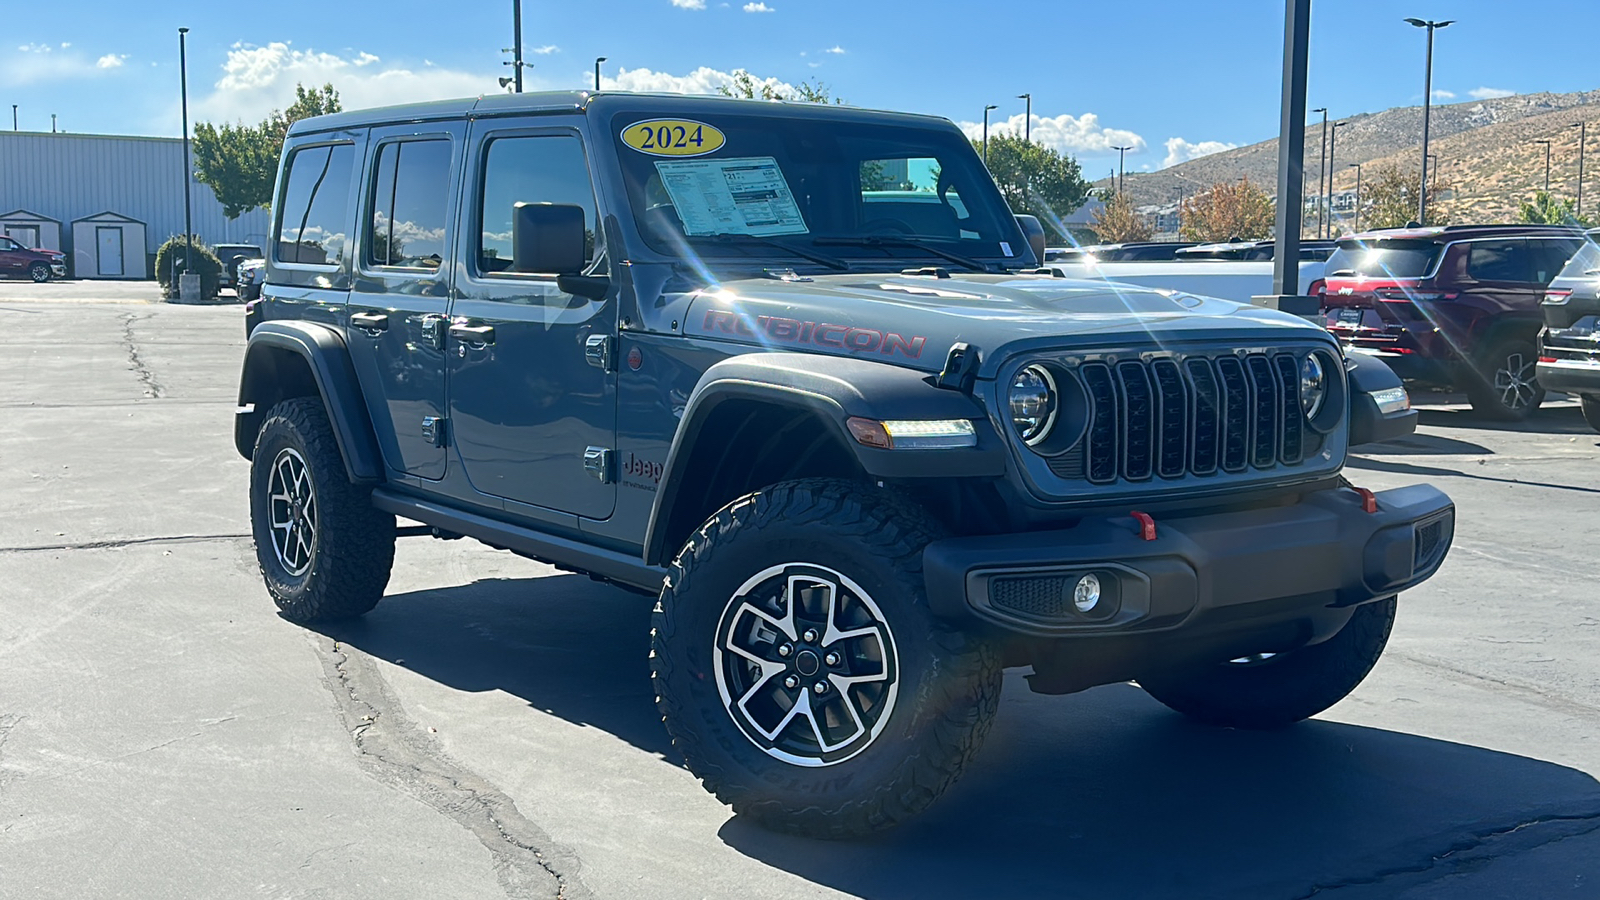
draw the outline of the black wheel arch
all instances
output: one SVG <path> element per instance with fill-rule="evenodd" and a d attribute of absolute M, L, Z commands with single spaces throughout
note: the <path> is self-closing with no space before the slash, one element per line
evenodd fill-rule
<path fill-rule="evenodd" d="M 336 329 L 316 323 L 297 321 L 271 321 L 258 324 L 249 334 L 241 376 L 234 431 L 235 447 L 246 460 L 252 457 L 257 434 L 270 408 L 283 400 L 295 397 L 319 397 L 327 412 L 348 476 L 354 484 L 379 483 L 384 475 L 381 454 L 347 347 Z"/>

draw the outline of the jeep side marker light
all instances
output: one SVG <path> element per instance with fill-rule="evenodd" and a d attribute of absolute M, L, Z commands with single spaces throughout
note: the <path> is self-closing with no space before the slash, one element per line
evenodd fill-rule
<path fill-rule="evenodd" d="M 851 434 L 861 445 L 883 449 L 916 450 L 958 449 L 975 447 L 978 443 L 972 421 L 963 419 L 945 420 L 893 420 L 881 421 L 852 416 L 847 422 Z"/>
<path fill-rule="evenodd" d="M 1370 392 L 1370 395 L 1382 414 L 1387 415 L 1408 410 L 1410 406 L 1408 394 L 1403 387 L 1394 387 L 1386 389 Z"/>

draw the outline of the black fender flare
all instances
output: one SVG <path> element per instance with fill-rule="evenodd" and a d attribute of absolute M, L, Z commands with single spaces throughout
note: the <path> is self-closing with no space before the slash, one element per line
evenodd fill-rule
<path fill-rule="evenodd" d="M 241 375 L 234 433 L 235 446 L 243 458 L 251 459 L 257 434 L 267 412 L 280 397 L 272 388 L 276 373 L 277 352 L 288 352 L 301 358 L 307 365 L 327 413 L 350 480 L 354 483 L 380 483 L 384 472 L 381 454 L 352 361 L 342 336 L 330 326 L 305 321 L 267 321 L 256 326 L 249 335 Z"/>
<path fill-rule="evenodd" d="M 666 460 L 645 536 L 644 559 L 649 564 L 661 564 L 678 548 L 665 546 L 668 523 L 690 469 L 695 449 L 701 442 L 718 440 L 720 436 L 706 433 L 705 424 L 721 404 L 736 400 L 754 401 L 816 414 L 852 454 L 866 475 L 879 479 L 997 477 L 1006 474 L 1005 449 L 979 402 L 965 393 L 934 387 L 934 375 L 883 362 L 804 353 L 754 352 L 725 359 L 707 368 L 688 399 Z M 863 446 L 853 439 L 846 423 L 852 417 L 880 420 L 970 419 L 977 433 L 976 447 L 948 450 L 888 450 Z"/>

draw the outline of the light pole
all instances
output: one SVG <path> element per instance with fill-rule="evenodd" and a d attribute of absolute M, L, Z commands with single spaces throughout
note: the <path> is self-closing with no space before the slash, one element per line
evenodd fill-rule
<path fill-rule="evenodd" d="M 191 175 L 190 145 L 187 118 L 186 53 L 186 34 L 190 30 L 186 27 L 180 27 L 178 31 L 180 39 L 180 74 L 184 163 L 185 241 L 185 275 L 194 273 L 192 262 L 192 252 L 193 242 L 191 212 L 191 191 L 190 187 Z"/>
<path fill-rule="evenodd" d="M 1343 122 L 1334 122 L 1329 132 L 1328 157 L 1329 170 L 1327 180 L 1327 192 L 1326 197 L 1328 213 L 1327 225 L 1323 238 L 1330 238 L 1334 226 L 1333 217 L 1333 171 L 1335 156 L 1335 147 L 1338 128 L 1349 123 Z"/>
<path fill-rule="evenodd" d="M 1323 184 L 1327 174 L 1327 140 L 1328 108 L 1323 108 L 1312 109 L 1312 113 L 1321 113 L 1322 117 L 1321 126 L 1321 156 L 1319 162 L 1319 179 L 1317 196 L 1319 201 L 1316 236 L 1321 237 L 1324 227 L 1324 215 L 1321 206 L 1321 200 L 1323 192 Z"/>
<path fill-rule="evenodd" d="M 1438 22 L 1407 17 L 1404 21 L 1416 27 L 1427 29 L 1423 128 L 1422 137 L 1422 170 L 1419 185 L 1419 224 L 1426 224 L 1426 208 L 1428 188 L 1428 164 L 1429 124 L 1431 108 L 1431 77 L 1434 31 L 1452 24 L 1455 20 L 1447 20 Z"/>
<path fill-rule="evenodd" d="M 596 57 L 594 65 L 595 89 L 596 93 L 601 90 L 601 64 L 608 60 L 606 57 Z"/>
<path fill-rule="evenodd" d="M 51 114 L 52 130 L 52 134 L 57 133 L 57 114 Z"/>
<path fill-rule="evenodd" d="M 523 93 L 523 64 L 522 41 L 521 12 L 521 0 L 513 0 L 514 35 L 513 50 L 513 60 L 515 93 Z"/>
<path fill-rule="evenodd" d="M 1025 93 L 1016 96 L 1020 99 L 1025 99 L 1026 103 L 1025 116 L 1025 132 L 1024 136 L 1025 142 L 1031 143 L 1031 93 Z"/>
<path fill-rule="evenodd" d="M 12 104 L 13 114 L 13 128 L 14 132 L 18 131 L 18 104 Z"/>
<path fill-rule="evenodd" d="M 1125 152 L 1134 148 L 1131 146 L 1114 146 L 1110 148 L 1119 151 L 1119 161 L 1117 181 L 1117 192 L 1120 196 L 1123 192 L 1124 174 L 1124 166 Z"/>
<path fill-rule="evenodd" d="M 997 105 L 991 104 L 984 107 L 983 120 L 982 160 L 987 167 L 987 149 L 989 125 L 989 115 L 990 111 L 996 109 Z"/>
<path fill-rule="evenodd" d="M 1546 153 L 1544 172 L 1544 192 L 1548 197 L 1549 191 L 1549 182 L 1551 151 L 1551 140 L 1547 139 L 1540 139 L 1532 141 L 1532 143 L 1544 145 Z"/>
<path fill-rule="evenodd" d="M 1576 204 L 1574 210 L 1575 216 L 1581 216 L 1581 212 L 1583 193 L 1584 165 L 1584 159 L 1586 140 L 1586 122 L 1578 122 L 1567 127 L 1578 127 L 1580 131 L 1578 162 L 1578 180 Z"/>
<path fill-rule="evenodd" d="M 1348 167 L 1354 167 L 1357 171 L 1357 179 L 1355 205 L 1355 231 L 1360 233 L 1361 197 L 1362 175 L 1361 164 L 1348 164 Z"/>

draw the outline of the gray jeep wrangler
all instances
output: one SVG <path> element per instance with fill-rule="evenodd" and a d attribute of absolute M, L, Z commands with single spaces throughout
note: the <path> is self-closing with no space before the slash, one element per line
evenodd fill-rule
<path fill-rule="evenodd" d="M 779 830 L 839 838 L 891 827 L 926 808 L 972 761 L 998 707 L 1002 668 L 1028 666 L 1033 690 L 1059 694 L 1134 679 L 1159 701 L 1200 721 L 1238 727 L 1280 727 L 1320 712 L 1354 689 L 1384 649 L 1400 593 L 1434 574 L 1452 543 L 1454 506 L 1435 488 L 1416 486 L 1371 494 L 1340 477 L 1350 444 L 1407 430 L 1414 420 L 1393 377 L 1350 368 L 1325 330 L 1288 314 L 1184 294 L 1062 279 L 1039 267 L 1043 231 L 1011 213 L 964 135 L 945 119 L 832 107 L 620 94 L 506 95 L 333 115 L 295 123 L 283 151 L 263 296 L 249 307 L 235 444 L 252 463 L 250 493 L 256 549 L 268 591 L 288 619 L 311 623 L 362 615 L 382 599 L 399 533 L 467 537 L 655 597 L 650 665 L 660 714 L 689 769 L 737 813 Z"/>

